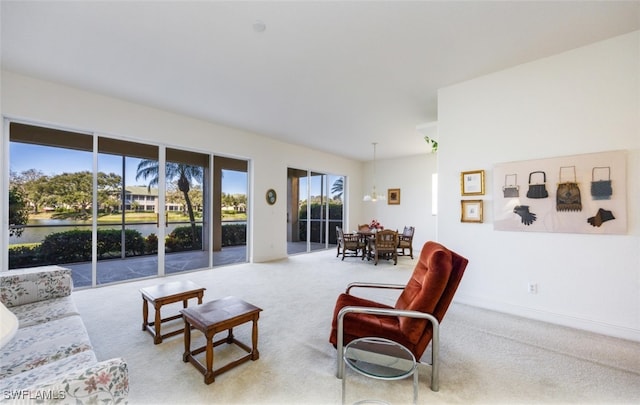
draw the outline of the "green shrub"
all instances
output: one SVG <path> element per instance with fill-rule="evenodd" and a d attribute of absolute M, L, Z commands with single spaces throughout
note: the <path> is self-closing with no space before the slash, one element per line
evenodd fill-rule
<path fill-rule="evenodd" d="M 54 233 L 47 235 L 40 247 L 41 257 L 45 264 L 50 264 L 67 263 L 91 260 L 91 230 L 72 230 L 69 231 Z"/>
<path fill-rule="evenodd" d="M 153 233 L 150 233 L 145 240 L 145 254 L 150 254 L 158 252 L 157 251 L 158 236 Z"/>
<path fill-rule="evenodd" d="M 104 230 L 98 230 L 98 240 L 97 245 L 98 259 L 102 259 L 106 256 L 111 257 L 117 257 L 121 256 L 121 229 L 106 229 Z M 125 256 L 135 256 L 144 254 L 145 250 L 145 238 L 137 230 L 129 229 L 125 229 L 125 248 L 126 246 Z"/>
<path fill-rule="evenodd" d="M 9 268 L 12 269 L 36 266 L 39 264 L 40 256 L 40 249 L 39 245 L 31 245 L 27 246 L 23 245 L 11 247 L 9 249 Z"/>
<path fill-rule="evenodd" d="M 246 245 L 246 224 L 233 224 L 231 225 L 226 225 L 222 226 L 222 232 L 221 241 L 223 247 L 228 246 Z"/>
<path fill-rule="evenodd" d="M 191 226 L 176 227 L 165 239 L 165 245 L 167 249 L 172 252 L 191 250 L 197 250 L 202 249 L 202 226 L 196 226 L 196 240 L 193 241 Z"/>
<path fill-rule="evenodd" d="M 80 262 L 91 260 L 91 242 L 92 234 L 91 230 L 71 230 L 47 235 L 40 247 L 41 264 L 54 264 Z M 97 235 L 98 239 L 97 246 L 98 259 L 117 256 L 121 255 L 121 230 L 117 229 L 107 229 L 103 230 L 98 230 Z M 125 236 L 126 256 L 134 256 L 144 254 L 145 242 L 143 237 L 137 230 L 125 229 Z"/>

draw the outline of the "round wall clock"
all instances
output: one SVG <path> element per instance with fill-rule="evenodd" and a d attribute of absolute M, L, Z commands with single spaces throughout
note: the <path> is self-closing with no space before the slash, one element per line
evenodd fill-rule
<path fill-rule="evenodd" d="M 277 197 L 276 191 L 273 189 L 269 189 L 266 193 L 266 200 L 269 205 L 272 205 L 276 203 Z"/>

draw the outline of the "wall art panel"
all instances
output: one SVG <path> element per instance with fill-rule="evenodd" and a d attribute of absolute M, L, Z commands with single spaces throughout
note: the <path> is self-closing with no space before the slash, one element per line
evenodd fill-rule
<path fill-rule="evenodd" d="M 623 234 L 627 233 L 626 151 L 610 151 L 606 152 L 495 164 L 493 169 L 494 229 L 502 231 L 560 232 L 567 233 L 614 234 Z"/>

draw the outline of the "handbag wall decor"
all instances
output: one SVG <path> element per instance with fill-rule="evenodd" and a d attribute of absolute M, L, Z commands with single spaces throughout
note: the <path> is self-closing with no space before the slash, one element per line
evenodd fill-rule
<path fill-rule="evenodd" d="M 575 166 L 569 166 L 567 167 L 560 167 L 559 181 L 556 198 L 556 211 L 581 211 L 582 207 L 580 191 L 576 179 Z M 573 182 L 562 182 L 562 177 L 563 169 L 573 169 Z"/>
<path fill-rule="evenodd" d="M 608 235 L 628 235 L 628 212 L 627 205 L 632 202 L 637 205 L 638 198 L 631 198 L 627 190 L 632 182 L 628 175 L 627 163 L 629 150 L 618 150 L 524 160 L 495 163 L 490 176 L 493 216 L 490 221 L 496 231 L 523 232 L 553 232 Z M 519 197 L 507 197 L 515 194 L 515 190 L 509 190 L 514 185 L 519 185 Z M 544 191 L 548 191 L 548 198 L 536 199 L 547 195 Z M 560 168 L 562 168 L 560 182 L 558 177 Z"/>
<path fill-rule="evenodd" d="M 504 198 L 512 198 L 519 197 L 519 187 L 517 184 L 517 174 L 508 174 L 506 175 L 505 176 L 505 184 L 503 187 L 503 192 Z M 512 177 L 514 178 L 513 183 L 507 185 L 508 183 L 508 177 Z"/>
<path fill-rule="evenodd" d="M 592 171 L 591 194 L 594 200 L 610 200 L 613 193 L 612 190 L 611 171 L 610 167 L 593 167 Z M 607 180 L 595 180 L 596 175 L 596 171 L 600 172 L 600 173 L 606 170 L 607 172 Z"/>
<path fill-rule="evenodd" d="M 548 197 L 548 193 L 546 189 L 546 173 L 543 171 L 534 171 L 529 174 L 529 188 L 527 192 L 527 197 L 533 199 L 542 199 Z M 532 174 L 542 174 L 543 179 L 543 183 L 532 184 Z"/>

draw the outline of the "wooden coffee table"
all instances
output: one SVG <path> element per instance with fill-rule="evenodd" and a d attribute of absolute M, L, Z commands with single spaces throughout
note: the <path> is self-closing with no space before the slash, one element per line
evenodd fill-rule
<path fill-rule="evenodd" d="M 184 331 L 184 338 L 185 350 L 183 356 L 183 361 L 192 363 L 204 376 L 204 383 L 209 384 L 214 382 L 216 376 L 232 368 L 249 360 L 255 361 L 259 358 L 258 343 L 258 325 L 259 313 L 263 310 L 236 297 L 227 297 L 193 307 L 181 310 L 185 324 Z M 214 347 L 223 343 L 235 344 L 248 353 L 248 354 L 213 371 L 214 355 Z M 235 339 L 232 328 L 248 322 L 252 322 L 252 348 Z M 192 327 L 200 331 L 206 336 L 206 345 L 191 351 L 191 331 Z M 206 365 L 202 364 L 195 356 L 206 350 Z M 227 336 L 214 342 L 214 334 L 228 330 Z"/>
<path fill-rule="evenodd" d="M 142 314 L 143 318 L 142 331 L 148 331 L 154 338 L 154 344 L 160 344 L 164 338 L 180 334 L 184 331 L 180 329 L 165 334 L 161 334 L 161 323 L 181 318 L 181 314 L 168 317 L 163 319 L 161 316 L 161 309 L 162 305 L 183 301 L 183 308 L 187 308 L 189 299 L 198 298 L 198 304 L 202 303 L 203 296 L 205 289 L 190 281 L 177 281 L 153 286 L 140 289 L 143 301 Z M 154 306 L 155 312 L 155 322 L 148 322 L 148 309 L 149 303 Z"/>

